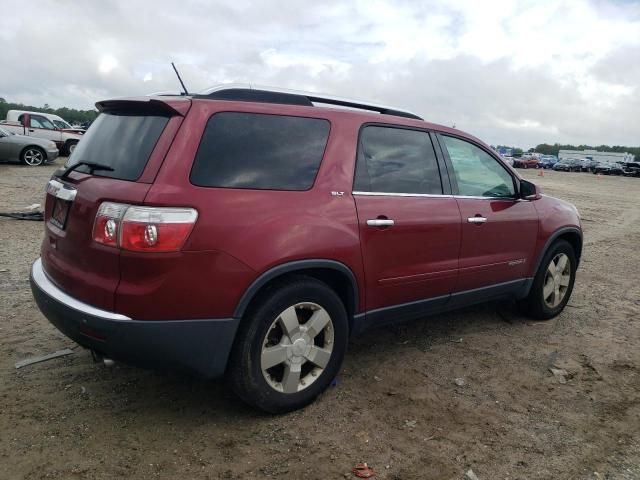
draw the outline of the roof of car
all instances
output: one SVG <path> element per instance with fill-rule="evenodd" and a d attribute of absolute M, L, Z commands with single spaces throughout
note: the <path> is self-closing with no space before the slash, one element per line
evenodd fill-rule
<path fill-rule="evenodd" d="M 164 104 L 175 113 L 183 115 L 188 111 L 190 102 L 222 102 L 233 104 L 232 108 L 237 108 L 247 104 L 260 104 L 265 107 L 276 106 L 284 113 L 297 113 L 307 115 L 321 111 L 335 115 L 357 116 L 365 122 L 393 124 L 432 130 L 465 138 L 489 148 L 486 143 L 474 136 L 463 131 L 427 121 L 407 110 L 371 102 L 328 95 L 269 87 L 259 87 L 233 84 L 214 87 L 194 95 L 181 95 L 169 92 L 158 92 L 147 96 L 119 98 L 97 102 L 96 106 L 100 112 L 110 108 L 116 108 L 124 102 L 133 102 L 150 105 Z"/>

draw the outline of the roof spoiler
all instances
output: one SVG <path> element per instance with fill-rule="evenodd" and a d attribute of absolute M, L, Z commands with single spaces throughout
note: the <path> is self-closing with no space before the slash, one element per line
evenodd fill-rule
<path fill-rule="evenodd" d="M 185 116 L 191 105 L 190 99 L 184 97 L 180 98 L 168 98 L 160 100 L 156 98 L 142 97 L 134 97 L 132 98 L 122 98 L 99 101 L 95 105 L 99 112 L 109 112 L 126 110 L 127 111 L 139 111 L 140 113 L 164 115 L 174 115 Z"/>

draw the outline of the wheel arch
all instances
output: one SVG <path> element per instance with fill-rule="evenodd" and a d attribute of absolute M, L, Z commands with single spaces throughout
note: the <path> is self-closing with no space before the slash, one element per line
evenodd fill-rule
<path fill-rule="evenodd" d="M 326 259 L 309 259 L 290 262 L 273 267 L 260 275 L 244 292 L 234 311 L 233 318 L 242 318 L 250 305 L 265 289 L 276 282 L 284 280 L 289 275 L 304 275 L 315 278 L 325 283 L 337 293 L 345 305 L 350 323 L 354 315 L 358 312 L 359 304 L 359 294 L 357 280 L 352 270 L 346 265 L 338 261 Z"/>
<path fill-rule="evenodd" d="M 534 273 L 538 272 L 541 263 L 545 255 L 553 243 L 558 240 L 565 240 L 571 244 L 575 252 L 578 263 L 577 267 L 579 264 L 582 252 L 583 240 L 583 235 L 580 229 L 576 227 L 564 227 L 555 231 L 547 240 L 544 246 L 541 250 L 536 261 Z"/>

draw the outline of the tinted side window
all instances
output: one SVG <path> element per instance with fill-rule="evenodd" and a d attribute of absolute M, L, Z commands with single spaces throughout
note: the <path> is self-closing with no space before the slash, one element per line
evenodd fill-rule
<path fill-rule="evenodd" d="M 515 197 L 515 192 L 513 178 L 499 162 L 485 151 L 466 141 L 454 137 L 442 136 L 452 164 L 460 195 L 491 197 Z"/>
<path fill-rule="evenodd" d="M 299 117 L 233 112 L 223 112 L 214 115 L 209 119 L 196 156 L 190 177 L 192 183 L 198 186 L 282 190 L 306 190 L 311 188 L 320 165 L 329 134 L 330 124 L 327 120 Z"/>
<path fill-rule="evenodd" d="M 354 187 L 355 191 L 383 192 L 388 193 L 443 194 L 440 175 L 434 150 L 429 134 L 425 132 L 398 128 L 375 126 L 366 126 L 361 131 L 360 135 Z"/>

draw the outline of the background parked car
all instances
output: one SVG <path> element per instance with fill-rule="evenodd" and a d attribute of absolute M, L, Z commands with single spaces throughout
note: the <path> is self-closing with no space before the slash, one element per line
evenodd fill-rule
<path fill-rule="evenodd" d="M 20 162 L 30 166 L 38 166 L 47 162 L 51 162 L 57 158 L 59 154 L 57 147 L 53 141 L 39 138 L 15 134 L 7 130 L 0 128 L 0 160 Z"/>
<path fill-rule="evenodd" d="M 550 169 L 551 168 L 558 162 L 558 158 L 556 156 L 552 155 L 543 155 L 540 159 L 538 166 L 538 168 Z"/>
<path fill-rule="evenodd" d="M 581 170 L 585 172 L 589 172 L 593 170 L 598 164 L 599 162 L 598 160 L 588 159 L 582 159 L 581 162 Z"/>
<path fill-rule="evenodd" d="M 623 175 L 624 171 L 621 165 L 617 163 L 611 162 L 599 162 L 592 170 L 594 174 L 615 175 Z"/>
<path fill-rule="evenodd" d="M 17 121 L 7 120 L 0 122 L 0 126 L 5 129 L 14 133 L 31 137 L 41 138 L 54 141 L 61 155 L 70 155 L 82 137 L 83 136 L 57 128 L 52 121 L 48 119 L 45 115 L 37 113 L 19 113 Z"/>
<path fill-rule="evenodd" d="M 528 168 L 537 168 L 539 161 L 537 158 L 531 157 L 523 157 L 519 158 L 515 158 L 514 161 L 514 167 L 527 169 Z"/>
<path fill-rule="evenodd" d="M 502 157 L 505 162 L 506 163 L 511 166 L 513 167 L 514 165 L 514 158 L 511 156 L 504 156 Z"/>
<path fill-rule="evenodd" d="M 628 162 L 623 166 L 624 174 L 625 176 L 629 176 L 640 177 L 640 163 L 638 162 Z"/>
<path fill-rule="evenodd" d="M 565 159 L 558 162 L 553 166 L 553 170 L 558 171 L 566 171 L 570 172 L 577 171 L 577 172 L 581 171 L 582 167 L 581 161 L 578 159 Z"/>

